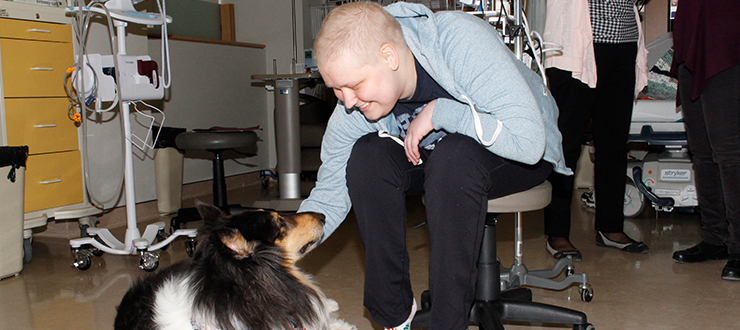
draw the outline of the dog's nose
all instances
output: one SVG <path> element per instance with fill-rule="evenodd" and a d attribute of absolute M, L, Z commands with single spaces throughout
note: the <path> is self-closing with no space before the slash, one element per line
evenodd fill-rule
<path fill-rule="evenodd" d="M 324 214 L 320 213 L 317 213 L 319 221 L 323 224 L 322 225 L 326 223 L 325 218 L 326 218 Z"/>

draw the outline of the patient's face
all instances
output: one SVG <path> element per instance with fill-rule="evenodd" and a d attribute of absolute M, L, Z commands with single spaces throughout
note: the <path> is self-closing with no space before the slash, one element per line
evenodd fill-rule
<path fill-rule="evenodd" d="M 339 100 L 343 101 L 347 108 L 355 107 L 361 111 L 368 120 L 377 120 L 389 114 L 401 96 L 402 89 L 397 70 L 392 70 L 381 57 L 375 63 L 365 64 L 360 63 L 349 56 L 344 55 L 335 60 L 328 62 L 319 69 L 326 84 L 331 87 Z"/>

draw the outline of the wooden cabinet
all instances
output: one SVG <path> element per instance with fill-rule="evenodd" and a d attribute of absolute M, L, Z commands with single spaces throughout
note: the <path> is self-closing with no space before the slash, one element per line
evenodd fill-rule
<path fill-rule="evenodd" d="M 32 154 L 39 154 L 77 150 L 78 144 L 78 136 L 77 131 L 70 119 L 66 110 L 70 102 L 65 98 L 5 98 L 5 104 L 8 144 L 12 146 L 23 145 L 28 145 Z"/>
<path fill-rule="evenodd" d="M 65 70 L 74 64 L 71 25 L 5 18 L 0 20 L 0 59 L 2 67 L 2 81 L 6 140 L 8 145 L 28 145 L 30 154 L 27 162 L 24 209 L 26 213 L 84 202 L 81 162 L 78 139 L 78 126 L 68 115 L 69 102 L 64 89 Z"/>
<path fill-rule="evenodd" d="M 0 49 L 2 55 L 4 86 L 5 97 L 66 97 L 63 82 L 66 69 L 73 65 L 73 48 L 71 42 L 58 42 L 9 39 L 1 38 L 0 43 Z M 3 19 L 0 25 L 7 20 Z"/>

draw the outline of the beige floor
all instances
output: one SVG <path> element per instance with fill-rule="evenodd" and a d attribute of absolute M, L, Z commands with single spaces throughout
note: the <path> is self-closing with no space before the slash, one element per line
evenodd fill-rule
<path fill-rule="evenodd" d="M 576 264 L 576 272 L 587 272 L 595 294 L 592 303 L 583 303 L 575 286 L 559 292 L 533 288 L 534 300 L 580 310 L 586 313 L 597 329 L 739 329 L 740 284 L 721 280 L 720 274 L 724 261 L 715 261 L 693 265 L 677 264 L 671 260 L 672 251 L 693 245 L 699 240 L 699 220 L 696 214 L 657 214 L 649 209 L 639 219 L 629 220 L 625 230 L 631 235 L 639 236 L 652 248 L 647 255 L 631 255 L 615 250 L 596 247 L 594 243 L 593 214 L 580 205 L 577 198 L 573 208 L 574 214 L 572 240 L 583 252 L 584 261 Z M 147 273 L 138 269 L 138 257 L 107 255 L 94 258 L 92 267 L 84 272 L 70 266 L 72 261 L 67 240 L 38 236 L 34 241 L 34 258 L 18 276 L 0 281 L 0 329 L 76 329 L 111 329 L 117 305 L 133 279 Z M 361 329 L 378 329 L 362 306 L 363 255 L 352 214 L 329 240 L 300 262 L 301 267 L 313 276 L 329 297 L 336 299 L 340 306 L 340 316 Z M 424 211 L 419 199 L 410 199 L 408 242 L 411 257 L 412 279 L 417 298 L 426 286 L 428 247 L 426 227 L 414 230 L 410 227 L 424 218 Z M 524 262 L 531 269 L 550 267 L 555 261 L 546 253 L 541 212 L 525 213 Z M 511 216 L 503 216 L 498 225 L 500 258 L 508 266 L 513 261 L 513 229 Z M 230 192 L 230 201 L 249 204 L 263 195 L 258 185 Z M 183 240 L 178 240 L 161 255 L 160 268 L 186 257 Z M 507 329 L 534 328 L 552 329 L 553 327 L 510 325 Z"/>

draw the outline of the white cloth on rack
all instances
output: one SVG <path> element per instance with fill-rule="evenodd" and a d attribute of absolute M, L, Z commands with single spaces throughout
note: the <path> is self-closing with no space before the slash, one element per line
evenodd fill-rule
<path fill-rule="evenodd" d="M 593 45 L 593 38 L 588 1 L 580 0 L 547 0 L 547 16 L 543 40 L 562 45 L 562 54 L 549 55 L 545 58 L 544 65 L 547 69 L 552 67 L 572 72 L 573 78 L 580 80 L 591 88 L 595 88 L 598 80 Z M 645 40 L 636 5 L 634 9 L 639 33 L 638 50 L 636 61 L 636 69 L 635 97 L 647 85 L 648 79 L 647 56 L 648 52 L 645 46 Z"/>
<path fill-rule="evenodd" d="M 597 78 L 595 57 L 593 47 L 593 39 L 588 2 L 583 0 L 547 0 L 547 8 L 546 23 L 543 38 L 546 42 L 556 43 L 562 46 L 562 54 L 548 55 L 544 62 L 546 68 L 552 67 L 572 72 L 574 78 L 583 82 L 592 88 L 596 88 Z"/>

